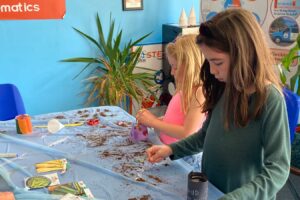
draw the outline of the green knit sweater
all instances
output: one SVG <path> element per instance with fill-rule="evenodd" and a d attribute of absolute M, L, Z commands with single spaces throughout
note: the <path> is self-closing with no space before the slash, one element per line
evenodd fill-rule
<path fill-rule="evenodd" d="M 268 86 L 268 97 L 263 111 L 259 119 L 251 121 L 245 128 L 233 128 L 227 131 L 223 128 L 223 106 L 224 100 L 222 97 L 204 124 L 201 130 L 187 138 L 176 143 L 170 145 L 173 152 L 170 159 L 177 159 L 187 155 L 191 155 L 203 150 L 202 166 L 202 170 L 207 176 L 210 182 L 226 194 L 220 199 L 236 199 L 267 200 L 276 198 L 276 194 L 282 187 L 285 183 L 289 175 L 290 159 L 290 146 L 288 121 L 284 97 L 272 86 Z M 250 98 L 251 103 L 255 97 L 255 93 Z"/>

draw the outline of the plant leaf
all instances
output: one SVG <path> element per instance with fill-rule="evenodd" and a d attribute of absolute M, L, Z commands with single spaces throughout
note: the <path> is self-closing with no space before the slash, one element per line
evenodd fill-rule
<path fill-rule="evenodd" d="M 98 47 L 100 51 L 102 51 L 102 47 L 95 39 L 79 30 L 73 27 L 74 30 L 84 37 L 90 41 Z"/>
<path fill-rule="evenodd" d="M 81 74 L 85 70 L 92 65 L 94 68 L 85 80 L 87 97 L 86 103 L 89 104 L 96 103 L 100 105 L 127 105 L 127 99 L 134 99 L 139 102 L 141 102 L 142 98 L 151 92 L 155 85 L 152 73 L 133 73 L 133 71 L 137 66 L 142 50 L 142 46 L 138 47 L 133 53 L 132 48 L 151 34 L 151 32 L 139 38 L 134 41 L 130 40 L 127 42 L 122 42 L 122 30 L 115 32 L 115 21 L 110 17 L 109 29 L 108 32 L 107 39 L 105 39 L 103 27 L 98 13 L 96 16 L 96 21 L 98 36 L 98 42 L 92 37 L 76 28 L 72 28 L 90 42 L 96 45 L 99 50 L 99 54 L 94 58 L 89 58 L 81 57 L 64 59 L 63 62 L 78 62 L 87 63 L 75 78 Z M 150 69 L 144 68 L 145 71 L 151 71 Z"/>

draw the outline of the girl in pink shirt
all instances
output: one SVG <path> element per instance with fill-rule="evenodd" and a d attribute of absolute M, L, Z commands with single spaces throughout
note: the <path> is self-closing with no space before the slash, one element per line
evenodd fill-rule
<path fill-rule="evenodd" d="M 194 133 L 200 129 L 205 118 L 205 114 L 201 112 L 201 106 L 204 101 L 204 98 L 202 93 L 200 77 L 200 69 L 204 60 L 204 58 L 199 48 L 196 43 L 196 35 L 192 34 L 190 35 L 185 35 L 177 37 L 175 42 L 169 43 L 166 47 L 166 53 L 169 63 L 171 66 L 171 74 L 174 76 L 176 85 L 176 91 L 169 104 L 163 118 L 155 117 L 150 111 L 143 109 L 137 113 L 136 117 L 139 122 L 140 123 L 160 131 L 159 137 L 164 144 L 169 144 L 186 137 Z"/>

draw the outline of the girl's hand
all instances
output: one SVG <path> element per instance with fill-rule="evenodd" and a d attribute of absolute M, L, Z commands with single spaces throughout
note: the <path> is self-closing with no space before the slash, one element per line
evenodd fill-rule
<path fill-rule="evenodd" d="M 172 154 L 172 150 L 169 146 L 165 145 L 154 145 L 146 150 L 147 155 L 148 157 L 148 161 L 152 163 L 160 162 L 161 161 L 165 158 L 171 155 Z"/>
<path fill-rule="evenodd" d="M 150 112 L 150 111 L 146 109 L 143 109 L 139 110 L 136 116 L 137 122 L 149 127 L 153 127 L 153 122 L 154 124 L 157 119 L 157 117 Z"/>

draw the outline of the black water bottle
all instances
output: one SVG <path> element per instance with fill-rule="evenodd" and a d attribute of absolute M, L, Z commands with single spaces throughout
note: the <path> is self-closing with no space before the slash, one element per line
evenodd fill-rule
<path fill-rule="evenodd" d="M 193 171 L 188 174 L 188 189 L 187 200 L 207 200 L 208 196 L 208 180 L 206 176 L 203 173 L 199 172 L 193 172 Z"/>

